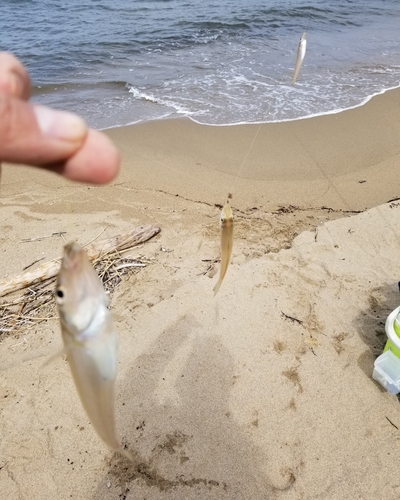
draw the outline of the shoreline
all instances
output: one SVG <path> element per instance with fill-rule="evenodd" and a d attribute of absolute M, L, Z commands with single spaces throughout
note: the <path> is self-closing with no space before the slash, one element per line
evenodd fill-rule
<path fill-rule="evenodd" d="M 98 129 L 103 131 L 121 128 L 141 124 L 167 120 L 174 120 L 187 119 L 199 125 L 214 127 L 233 127 L 243 125 L 258 125 L 282 123 L 287 123 L 319 117 L 341 113 L 361 107 L 368 103 L 372 99 L 377 96 L 382 95 L 393 90 L 400 89 L 400 82 L 399 85 L 389 87 L 368 96 L 359 103 L 349 107 L 334 109 L 330 111 L 312 114 L 296 118 L 267 121 L 245 122 L 225 123 L 221 124 L 205 123 L 198 121 L 190 116 L 172 116 L 168 115 L 157 118 L 153 118 L 146 120 L 133 121 L 122 125 L 115 125 Z"/>
<path fill-rule="evenodd" d="M 364 210 L 400 196 L 400 190 L 397 186 L 397 172 L 396 167 L 400 152 L 400 87 L 371 98 L 365 105 L 340 113 L 287 122 L 256 125 L 212 126 L 198 124 L 187 118 L 165 119 L 105 130 L 122 152 L 123 166 L 120 181 L 130 183 L 133 178 L 138 188 L 166 190 L 177 195 L 210 203 L 223 203 L 228 193 L 235 186 L 233 203 L 242 210 L 254 205 L 261 206 L 266 210 L 274 210 L 285 205 L 308 207 L 326 206 L 334 209 L 351 210 Z"/>

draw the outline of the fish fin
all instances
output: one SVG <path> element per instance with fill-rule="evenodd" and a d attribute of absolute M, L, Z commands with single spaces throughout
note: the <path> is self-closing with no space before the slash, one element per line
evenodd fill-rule
<path fill-rule="evenodd" d="M 58 351 L 54 354 L 48 359 L 43 363 L 42 368 L 46 367 L 60 357 L 67 354 L 67 352 L 65 348 L 62 348 L 62 349 Z"/>

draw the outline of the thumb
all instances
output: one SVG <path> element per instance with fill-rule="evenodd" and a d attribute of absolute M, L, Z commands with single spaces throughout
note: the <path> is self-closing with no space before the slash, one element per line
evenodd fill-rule
<path fill-rule="evenodd" d="M 4 161 L 37 165 L 44 165 L 64 161 L 74 154 L 85 140 L 87 133 L 87 127 L 84 121 L 76 115 L 68 112 L 55 110 L 42 106 L 37 106 L 0 92 L 0 161 Z"/>

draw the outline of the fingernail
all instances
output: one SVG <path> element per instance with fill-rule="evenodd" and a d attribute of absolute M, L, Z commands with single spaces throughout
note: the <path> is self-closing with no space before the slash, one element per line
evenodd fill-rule
<path fill-rule="evenodd" d="M 34 111 L 37 121 L 37 123 L 42 133 L 48 137 L 60 140 L 75 142 L 83 139 L 87 131 L 86 122 L 77 115 L 65 111 L 61 111 L 42 106 L 34 106 Z"/>
<path fill-rule="evenodd" d="M 23 82 L 20 77 L 16 72 L 10 72 L 9 74 L 9 78 L 10 94 L 14 96 L 19 97 L 23 94 L 23 89 L 24 87 Z"/>
<path fill-rule="evenodd" d="M 8 72 L 0 75 L 0 90 L 8 94 L 13 96 L 20 97 L 22 88 L 22 83 L 18 75 L 13 72 Z"/>

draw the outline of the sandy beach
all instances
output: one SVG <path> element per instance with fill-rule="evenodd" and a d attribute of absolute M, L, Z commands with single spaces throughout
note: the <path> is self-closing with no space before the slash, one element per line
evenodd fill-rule
<path fill-rule="evenodd" d="M 127 254 L 142 259 L 146 266 L 124 277 L 110 297 L 120 347 L 115 418 L 123 441 L 139 458 L 138 466 L 109 451 L 93 430 L 81 406 L 65 358 L 43 365 L 62 345 L 56 316 L 13 332 L 2 332 L 0 339 L 0 498 L 24 499 L 131 500 L 320 500 L 394 500 L 400 498 L 400 406 L 397 398 L 387 393 L 371 378 L 374 360 L 385 344 L 384 323 L 388 314 L 399 304 L 400 142 L 400 89 L 377 96 L 363 106 L 341 113 L 284 123 L 220 127 L 202 126 L 185 119 L 149 122 L 106 131 L 123 154 L 122 174 L 109 186 L 99 187 L 73 184 L 47 172 L 4 164 L 0 190 L 1 255 L 0 276 L 8 279 L 41 258 L 31 269 L 60 256 L 66 240 L 83 243 L 124 233 L 142 224 L 156 224 L 162 233 Z M 232 261 L 217 297 L 211 293 L 219 272 L 219 212 L 229 192 L 233 193 L 235 236 Z M 0 306 L 22 294 L 0 298 Z"/>

